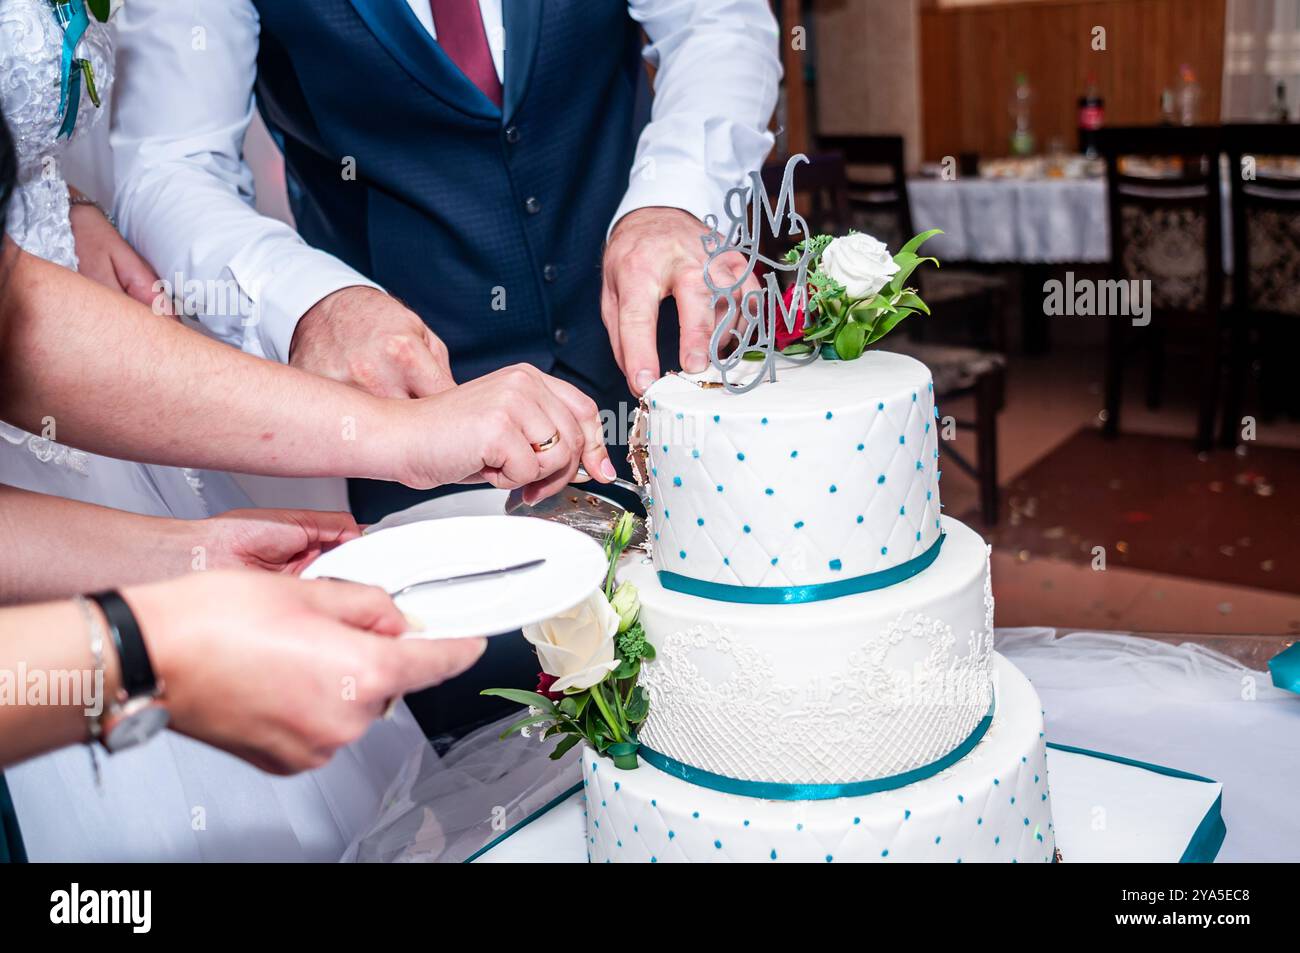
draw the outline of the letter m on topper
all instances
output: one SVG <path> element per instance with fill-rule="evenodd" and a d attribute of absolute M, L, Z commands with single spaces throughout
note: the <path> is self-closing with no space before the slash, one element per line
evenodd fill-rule
<path fill-rule="evenodd" d="M 720 230 L 718 216 L 709 214 L 704 221 L 709 231 L 700 238 L 707 255 L 703 278 L 711 294 L 711 305 L 726 304 L 725 312 L 716 326 L 710 342 L 710 360 L 720 373 L 724 388 L 733 393 L 745 393 L 766 380 L 776 381 L 776 321 L 782 321 L 786 331 L 794 331 L 796 318 L 805 308 L 807 268 L 812 255 L 808 225 L 795 208 L 794 170 L 809 159 L 800 153 L 788 159 L 774 206 L 769 200 L 760 171 L 749 172 L 749 184 L 728 190 L 723 207 L 727 220 L 725 231 Z M 793 236 L 802 243 L 802 252 L 796 261 L 770 258 L 762 253 L 764 226 L 771 237 Z M 761 370 L 742 383 L 732 379 L 741 363 L 762 362 Z M 779 275 L 792 273 L 795 292 L 788 308 L 783 301 Z M 743 286 L 762 264 L 760 289 L 740 293 Z M 816 359 L 816 352 L 801 358 L 782 358 L 792 364 L 804 364 Z M 745 267 L 737 271 L 735 260 L 725 260 L 714 267 L 719 258 L 733 259 L 738 254 L 745 258 Z M 732 277 L 730 283 L 720 283 L 719 278 Z"/>

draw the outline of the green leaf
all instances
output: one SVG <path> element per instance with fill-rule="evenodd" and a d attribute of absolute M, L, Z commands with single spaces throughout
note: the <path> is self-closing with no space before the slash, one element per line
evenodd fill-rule
<path fill-rule="evenodd" d="M 545 696 L 533 691 L 507 688 L 493 688 L 480 691 L 480 695 L 501 697 L 525 705 L 534 706 L 553 716 L 557 714 L 558 710 L 554 702 Z"/>
<path fill-rule="evenodd" d="M 550 720 L 552 716 L 546 713 L 535 715 L 529 715 L 513 723 L 502 732 L 499 737 L 504 739 L 519 729 Z"/>
<path fill-rule="evenodd" d="M 551 760 L 558 760 L 561 758 L 581 740 L 581 736 L 576 734 L 571 734 L 559 742 L 549 756 Z"/>
<path fill-rule="evenodd" d="M 934 258 L 920 258 L 913 256 L 911 260 L 901 263 L 900 271 L 895 274 L 887 287 L 888 292 L 892 295 L 897 294 L 904 289 L 907 280 L 918 266 L 926 261 L 933 262 L 938 268 L 939 262 Z"/>
<path fill-rule="evenodd" d="M 648 694 L 642 686 L 637 686 L 625 708 L 625 714 L 629 722 L 633 724 L 639 723 L 647 717 L 649 710 L 650 702 Z"/>
<path fill-rule="evenodd" d="M 803 340 L 807 342 L 813 342 L 821 340 L 835 333 L 840 323 L 832 321 L 820 326 L 816 330 L 806 331 Z"/>
<path fill-rule="evenodd" d="M 798 341 L 788 345 L 780 351 L 787 356 L 800 356 L 812 353 L 813 349 L 811 345 L 807 344 L 802 341 Z"/>
<path fill-rule="evenodd" d="M 897 307 L 906 308 L 911 308 L 922 312 L 928 315 L 931 313 L 930 309 L 915 291 L 904 290 L 899 296 L 895 303 Z"/>
<path fill-rule="evenodd" d="M 656 656 L 656 652 L 654 646 L 647 640 L 644 645 L 642 653 L 642 658 L 646 661 L 653 661 Z"/>
<path fill-rule="evenodd" d="M 834 343 L 835 350 L 842 360 L 856 360 L 862 353 L 868 331 L 864 325 L 855 321 L 848 321 L 840 329 L 835 336 Z"/>
<path fill-rule="evenodd" d="M 900 250 L 899 254 L 915 254 L 922 243 L 939 234 L 944 234 L 942 229 L 935 228 L 926 231 L 917 235 L 904 245 Z"/>
<path fill-rule="evenodd" d="M 89 10 L 99 22 L 104 23 L 108 22 L 111 9 L 111 5 L 110 0 L 86 0 L 86 5 Z"/>
<path fill-rule="evenodd" d="M 874 344 L 890 332 L 904 319 L 915 312 L 911 309 L 901 309 L 886 316 L 872 328 L 866 342 L 866 346 Z"/>
<path fill-rule="evenodd" d="M 634 677 L 639 672 L 640 666 L 640 661 L 638 657 L 635 659 L 623 659 L 613 673 L 613 678 L 618 681 L 624 680 Z"/>
<path fill-rule="evenodd" d="M 580 696 L 567 696 L 561 700 L 558 706 L 558 710 L 563 714 L 573 719 L 578 713 L 578 705 L 577 698 Z"/>

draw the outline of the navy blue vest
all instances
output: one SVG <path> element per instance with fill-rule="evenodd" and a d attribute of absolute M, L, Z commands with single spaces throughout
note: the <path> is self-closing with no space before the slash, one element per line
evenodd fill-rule
<path fill-rule="evenodd" d="M 628 398 L 599 316 L 600 266 L 605 232 L 625 189 L 646 102 L 638 25 L 628 16 L 626 0 L 504 0 L 506 50 L 503 110 L 499 110 L 460 73 L 402 0 L 258 0 L 261 28 L 256 90 L 260 110 L 284 152 L 292 209 L 304 240 L 337 256 L 405 301 L 448 346 L 457 379 L 466 380 L 515 362 L 528 362 L 579 383 L 605 408 Z"/>

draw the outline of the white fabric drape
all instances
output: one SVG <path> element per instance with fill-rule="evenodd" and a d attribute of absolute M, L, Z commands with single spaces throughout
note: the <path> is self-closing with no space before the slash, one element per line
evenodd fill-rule
<path fill-rule="evenodd" d="M 1290 117 L 1294 122 L 1300 115 L 1300 0 L 1228 0 L 1226 12 L 1222 107 L 1222 120 L 1227 121 L 1256 121 L 1273 119 L 1278 83 L 1284 83 Z"/>

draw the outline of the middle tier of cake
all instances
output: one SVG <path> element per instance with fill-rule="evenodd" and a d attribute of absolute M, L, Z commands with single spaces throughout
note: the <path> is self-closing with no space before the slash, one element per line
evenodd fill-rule
<path fill-rule="evenodd" d="M 990 710 L 993 603 L 988 574 L 988 546 L 963 523 L 944 517 L 945 542 L 935 562 L 923 573 L 878 591 L 797 605 L 749 605 L 708 600 L 663 588 L 649 559 L 625 562 L 618 577 L 636 584 L 641 598 L 641 622 L 658 656 L 642 670 L 642 681 L 651 695 L 651 713 L 638 734 L 644 748 L 696 770 L 735 780 L 787 784 L 839 784 L 891 777 L 940 761 L 968 742 Z"/>

